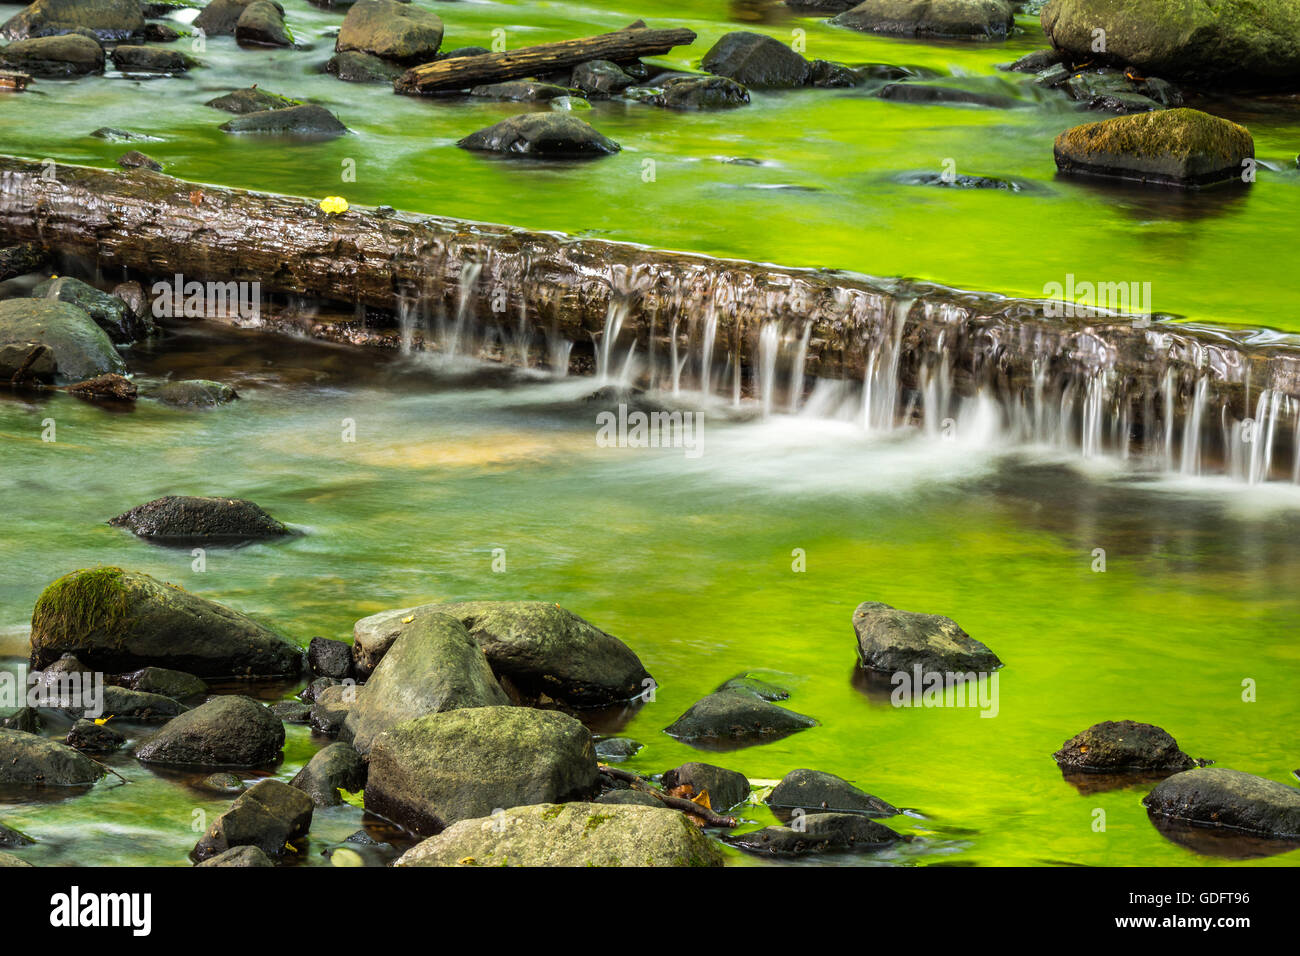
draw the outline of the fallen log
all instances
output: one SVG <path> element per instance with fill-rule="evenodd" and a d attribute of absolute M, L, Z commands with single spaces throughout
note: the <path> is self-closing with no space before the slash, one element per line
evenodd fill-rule
<path fill-rule="evenodd" d="M 394 88 L 398 93 L 423 94 L 465 89 L 478 85 L 547 74 L 574 67 L 591 60 L 602 59 L 624 64 L 644 56 L 663 55 L 676 46 L 690 45 L 697 35 L 689 29 L 673 29 L 625 29 L 601 35 L 543 44 L 508 51 L 439 60 L 412 68 L 395 80 Z"/>
<path fill-rule="evenodd" d="M 329 340 L 394 346 L 393 314 L 418 314 L 456 328 L 474 325 L 498 331 L 493 358 L 540 366 L 591 344 L 599 368 L 635 347 L 643 386 L 695 388 L 731 396 L 756 394 L 779 409 L 804 395 L 816 379 L 840 379 L 863 386 L 860 406 L 872 426 L 886 427 L 900 420 L 947 422 L 953 399 L 978 393 L 994 400 L 1027 440 L 1068 440 L 1090 450 L 1082 422 L 1108 419 L 1117 429 L 1096 440 L 1176 459 L 1183 442 L 1211 463 L 1229 460 L 1233 424 L 1257 417 L 1264 397 L 1283 400 L 1273 412 L 1272 444 L 1259 466 L 1290 478 L 1300 406 L 1300 347 L 1275 335 L 1190 326 L 1147 316 L 1060 314 L 1047 303 L 830 270 L 788 268 L 439 217 L 353 207 L 339 214 L 324 213 L 313 200 L 190 183 L 147 170 L 118 171 L 0 157 L 0 243 L 35 242 L 47 250 L 83 255 L 103 269 L 132 270 L 145 280 L 260 283 L 261 292 L 307 297 L 361 310 L 358 320 L 335 325 L 315 320 L 293 328 Z M 1039 412 L 1058 418 L 1059 437 L 1035 432 Z M 1189 441 L 1187 421 L 1203 423 L 1198 443 Z M 265 308 L 251 324 L 277 327 Z M 366 308 L 385 312 L 383 334 Z M 441 347 L 426 335 L 423 347 Z"/>

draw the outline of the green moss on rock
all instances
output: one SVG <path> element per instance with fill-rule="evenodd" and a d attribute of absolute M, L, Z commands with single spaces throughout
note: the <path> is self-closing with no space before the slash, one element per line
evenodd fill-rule
<path fill-rule="evenodd" d="M 35 604 L 32 620 L 32 632 L 50 636 L 62 645 L 73 646 L 92 633 L 111 639 L 121 639 L 129 630 L 131 621 L 127 587 L 122 569 L 118 567 L 97 567 L 73 572 L 58 579 L 45 588 Z"/>

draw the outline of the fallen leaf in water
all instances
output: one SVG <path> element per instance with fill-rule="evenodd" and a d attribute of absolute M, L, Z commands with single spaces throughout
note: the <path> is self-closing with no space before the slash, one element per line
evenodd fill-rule
<path fill-rule="evenodd" d="M 93 720 L 94 724 L 101 726 L 107 723 L 115 715 L 109 715 L 108 717 L 100 718 L 96 718 Z"/>
<path fill-rule="evenodd" d="M 691 802 L 710 810 L 712 810 L 711 803 L 707 790 L 703 790 L 697 795 L 691 798 Z"/>

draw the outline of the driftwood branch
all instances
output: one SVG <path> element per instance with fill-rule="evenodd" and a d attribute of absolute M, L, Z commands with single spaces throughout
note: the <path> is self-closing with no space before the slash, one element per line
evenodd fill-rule
<path fill-rule="evenodd" d="M 602 59 L 624 64 L 644 56 L 662 55 L 674 47 L 692 44 L 697 34 L 687 29 L 625 29 L 597 36 L 536 45 L 515 50 L 440 60 L 414 67 L 396 79 L 394 87 L 398 93 L 424 94 L 465 89 L 476 85 L 547 74 L 574 67 L 591 60 Z"/>

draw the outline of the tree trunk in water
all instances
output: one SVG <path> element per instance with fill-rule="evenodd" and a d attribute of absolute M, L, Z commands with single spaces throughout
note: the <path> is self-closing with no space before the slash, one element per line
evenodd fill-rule
<path fill-rule="evenodd" d="M 396 92 L 423 94 L 466 89 L 477 85 L 535 76 L 571 68 L 592 60 L 602 59 L 624 64 L 644 56 L 662 55 L 677 46 L 694 43 L 697 34 L 687 29 L 626 29 L 597 36 L 537 45 L 508 51 L 439 60 L 412 68 L 394 82 Z"/>

